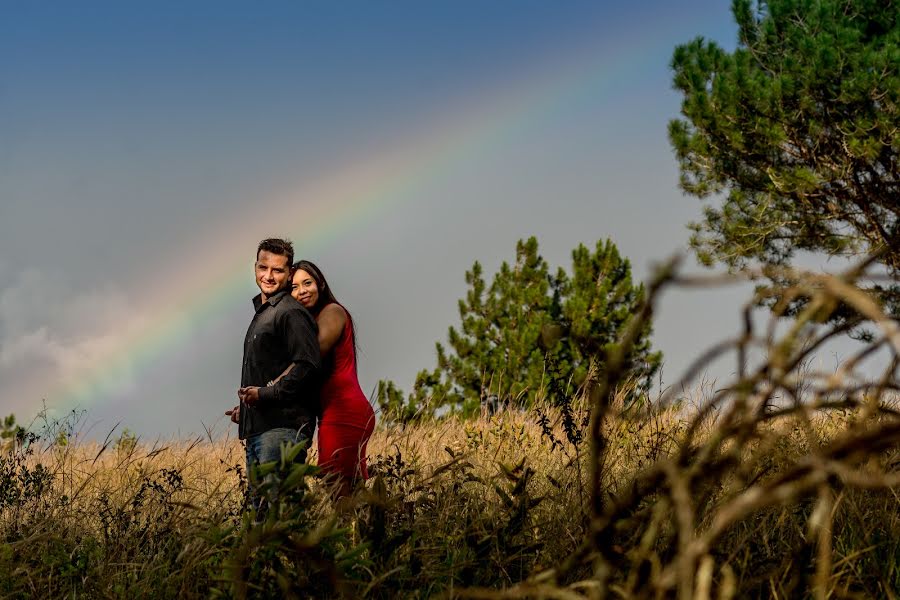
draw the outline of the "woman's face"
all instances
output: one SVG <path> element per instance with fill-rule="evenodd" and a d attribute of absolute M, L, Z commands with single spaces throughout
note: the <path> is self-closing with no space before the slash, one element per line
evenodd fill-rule
<path fill-rule="evenodd" d="M 292 280 L 292 284 L 291 295 L 302 304 L 305 308 L 309 309 L 315 306 L 318 300 L 319 292 L 316 282 L 308 272 L 299 268 L 294 274 Z"/>

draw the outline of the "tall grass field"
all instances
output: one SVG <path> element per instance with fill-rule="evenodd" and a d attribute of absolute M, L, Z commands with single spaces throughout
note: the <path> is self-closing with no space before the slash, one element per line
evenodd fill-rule
<path fill-rule="evenodd" d="M 285 471 L 275 508 L 259 523 L 242 507 L 246 481 L 241 443 L 229 437 L 147 443 L 124 434 L 104 444 L 81 442 L 58 430 L 51 436 L 24 439 L 4 453 L 0 504 L 0 594 L 3 598 L 272 597 L 591 597 L 597 559 L 581 550 L 591 529 L 591 491 L 584 442 L 573 444 L 563 427 L 560 409 L 546 407 L 531 411 L 506 411 L 472 420 L 451 419 L 378 429 L 370 443 L 372 479 L 346 503 L 336 507 L 322 481 L 312 473 Z M 743 492 L 761 486 L 776 494 L 778 479 L 815 455 L 812 451 L 838 442 L 860 417 L 860 410 L 839 411 L 804 423 L 788 421 L 763 428 L 739 450 L 744 460 L 716 474 L 700 490 L 681 490 L 694 511 L 685 516 L 662 484 L 655 489 L 634 490 L 653 464 L 674 465 L 690 424 L 689 409 L 654 411 L 621 409 L 606 425 L 609 443 L 601 492 L 604 496 L 643 495 L 633 508 L 616 517 L 610 545 L 614 567 L 608 581 L 607 597 L 663 597 L 678 594 L 678 564 L 687 551 L 679 535 L 682 518 L 699 530 L 723 527 L 693 572 L 697 597 L 796 597 L 820 585 L 825 597 L 888 597 L 900 584 L 900 524 L 895 493 L 889 489 L 848 489 L 834 481 L 818 489 L 751 505 L 719 524 Z M 867 453 L 851 475 L 884 473 L 897 458 L 894 450 L 880 454 Z M 705 440 L 720 434 L 711 416 L 700 434 Z M 558 565 L 578 556 L 563 572 Z"/>

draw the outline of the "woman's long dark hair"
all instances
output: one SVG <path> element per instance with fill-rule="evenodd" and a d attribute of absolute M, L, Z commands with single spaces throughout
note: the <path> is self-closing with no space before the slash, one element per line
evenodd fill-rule
<path fill-rule="evenodd" d="M 330 303 L 338 304 L 344 310 L 351 325 L 352 341 L 354 352 L 354 364 L 358 355 L 358 350 L 355 332 L 355 326 L 351 315 L 347 309 L 336 299 L 321 270 L 313 263 L 307 260 L 300 260 L 293 264 L 292 269 L 291 280 L 298 269 L 308 273 L 314 280 L 318 289 L 318 297 L 315 305 L 309 310 L 316 318 L 324 306 Z"/>

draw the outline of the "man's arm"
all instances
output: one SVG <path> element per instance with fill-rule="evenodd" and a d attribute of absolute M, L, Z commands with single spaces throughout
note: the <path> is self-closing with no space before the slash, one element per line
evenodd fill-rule
<path fill-rule="evenodd" d="M 310 404 L 309 408 L 314 412 L 317 407 L 313 405 L 318 399 L 303 391 L 312 389 L 312 384 L 321 368 L 321 359 L 318 341 L 318 333 L 315 321 L 306 310 L 298 307 L 287 311 L 283 314 L 276 325 L 285 342 L 293 367 L 272 386 L 258 388 L 258 399 L 260 403 L 276 402 L 283 398 L 301 398 Z"/>
<path fill-rule="evenodd" d="M 321 356 L 327 355 L 332 350 L 339 340 L 345 328 L 347 319 L 347 314 L 341 306 L 335 303 L 331 303 L 324 307 L 316 320 L 318 331 L 318 340 Z M 294 368 L 294 363 L 291 363 L 280 375 L 268 384 L 270 386 L 275 384 L 287 375 Z"/>

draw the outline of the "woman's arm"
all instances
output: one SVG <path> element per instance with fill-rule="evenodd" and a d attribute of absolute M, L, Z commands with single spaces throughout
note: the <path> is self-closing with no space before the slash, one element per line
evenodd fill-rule
<path fill-rule="evenodd" d="M 320 312 L 317 318 L 318 330 L 318 338 L 321 354 L 323 357 L 331 352 L 343 333 L 347 320 L 347 314 L 341 306 L 335 303 L 332 303 L 325 306 Z"/>
<path fill-rule="evenodd" d="M 325 306 L 320 313 L 317 319 L 318 331 L 318 340 L 320 348 L 320 353 L 323 358 L 334 348 L 340 338 L 346 324 L 347 314 L 339 305 L 333 303 Z M 291 364 L 276 378 L 267 385 L 272 386 L 293 370 L 294 365 Z"/>

